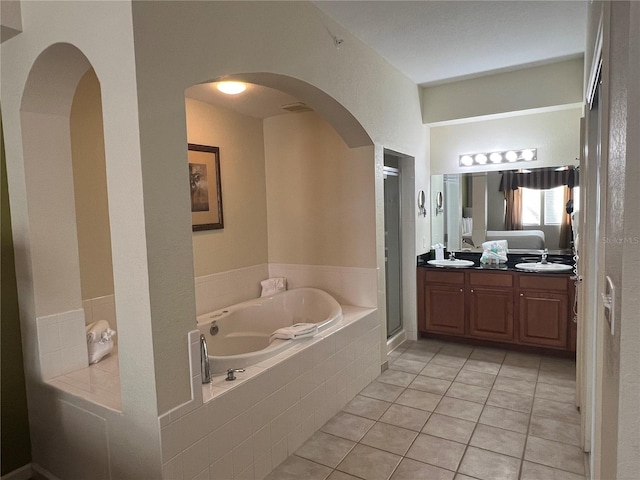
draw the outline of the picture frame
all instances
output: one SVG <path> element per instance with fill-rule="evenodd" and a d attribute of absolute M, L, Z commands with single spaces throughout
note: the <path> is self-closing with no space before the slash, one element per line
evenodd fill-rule
<path fill-rule="evenodd" d="M 192 231 L 199 231 L 219 229 L 224 228 L 223 215 L 221 179 L 220 172 L 220 156 L 218 147 L 188 143 L 188 160 L 192 222 Z"/>

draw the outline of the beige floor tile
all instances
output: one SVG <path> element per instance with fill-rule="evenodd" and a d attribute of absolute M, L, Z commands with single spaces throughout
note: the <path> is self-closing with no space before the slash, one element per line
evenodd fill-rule
<path fill-rule="evenodd" d="M 356 397 L 347 404 L 342 411 L 374 420 L 379 419 L 391 404 L 391 403 L 360 395 L 356 395 Z"/>
<path fill-rule="evenodd" d="M 491 388 L 496 379 L 496 375 L 483 373 L 476 371 L 468 369 L 464 366 L 460 371 L 455 379 L 456 383 L 457 382 L 484 387 Z"/>
<path fill-rule="evenodd" d="M 404 455 L 407 451 L 418 434 L 418 432 L 398 427 L 380 422 L 374 425 L 360 441 L 360 443 L 366 445 L 399 455 Z"/>
<path fill-rule="evenodd" d="M 533 381 L 537 381 L 538 375 L 538 368 L 530 368 L 518 366 L 508 365 L 502 365 L 500 370 L 498 376 L 510 377 L 511 378 L 528 380 Z"/>
<path fill-rule="evenodd" d="M 406 455 L 406 457 L 432 465 L 454 471 L 456 470 L 465 451 L 465 445 L 448 440 L 424 434 L 420 434 L 416 439 Z"/>
<path fill-rule="evenodd" d="M 354 446 L 355 442 L 319 431 L 312 436 L 300 447 L 294 453 L 296 455 L 332 468 L 336 467 Z"/>
<path fill-rule="evenodd" d="M 444 397 L 435 409 L 435 413 L 441 414 L 476 422 L 480 416 L 483 406 L 480 404 L 450 397 Z"/>
<path fill-rule="evenodd" d="M 401 405 L 393 404 L 389 408 L 378 421 L 415 431 L 420 431 L 423 427 L 431 414 L 430 412 Z"/>
<path fill-rule="evenodd" d="M 432 393 L 440 395 L 444 395 L 451 384 L 451 381 L 426 376 L 418 375 L 414 381 L 410 384 L 408 388 Z"/>
<path fill-rule="evenodd" d="M 547 439 L 579 446 L 580 444 L 580 426 L 566 422 L 554 419 L 532 415 L 529 428 L 529 434 L 536 437 Z"/>
<path fill-rule="evenodd" d="M 449 367 L 435 364 L 431 362 L 420 372 L 420 375 L 423 375 L 435 378 L 438 378 L 446 380 L 453 381 L 459 373 L 460 369 L 459 367 Z"/>
<path fill-rule="evenodd" d="M 529 414 L 532 408 L 534 398 L 530 396 L 499 390 L 492 390 L 487 400 L 486 404 L 489 405 L 521 412 Z"/>
<path fill-rule="evenodd" d="M 460 369 L 465 363 L 467 361 L 465 357 L 462 357 L 450 355 L 440 352 L 431 359 L 429 363 L 431 364 Z"/>
<path fill-rule="evenodd" d="M 533 415 L 542 416 L 568 422 L 579 425 L 581 420 L 579 411 L 575 405 L 571 403 L 566 403 L 558 402 L 538 397 L 534 399 L 532 411 Z"/>
<path fill-rule="evenodd" d="M 532 354 L 519 352 L 508 352 L 503 362 L 504 365 L 510 365 L 529 368 L 533 368 L 538 369 L 540 365 L 541 360 L 541 356 L 536 354 Z"/>
<path fill-rule="evenodd" d="M 358 394 L 361 395 L 389 402 L 393 402 L 400 394 L 404 389 L 404 387 L 389 384 L 381 382 L 373 381 Z"/>
<path fill-rule="evenodd" d="M 376 381 L 377 381 L 403 387 L 407 387 L 414 379 L 417 375 L 405 372 L 389 369 L 377 376 Z"/>
<path fill-rule="evenodd" d="M 529 436 L 527 440 L 524 459 L 529 461 L 564 470 L 584 476 L 584 454 L 579 447 L 540 438 Z"/>
<path fill-rule="evenodd" d="M 493 389 L 507 391 L 520 394 L 534 396 L 536 386 L 536 382 L 532 380 L 520 379 L 514 379 L 514 378 L 498 376 L 494 384 Z"/>
<path fill-rule="evenodd" d="M 354 441 L 358 442 L 374 424 L 375 422 L 372 420 L 357 416 L 342 412 L 339 412 L 320 429 L 324 432 Z"/>
<path fill-rule="evenodd" d="M 390 480 L 416 480 L 420 479 L 431 480 L 453 480 L 454 472 L 407 458 L 404 458 L 392 476 Z"/>
<path fill-rule="evenodd" d="M 408 360 L 412 361 L 421 362 L 425 364 L 429 362 L 434 355 L 432 352 L 412 349 L 404 352 L 399 358 L 400 359 Z"/>
<path fill-rule="evenodd" d="M 491 451 L 518 458 L 522 457 L 526 438 L 525 434 L 502 429 L 482 424 L 478 424 L 469 443 L 471 445 L 482 449 Z"/>
<path fill-rule="evenodd" d="M 402 405 L 432 412 L 436 407 L 442 397 L 439 395 L 434 394 L 411 389 L 407 389 L 396 399 L 395 403 Z"/>
<path fill-rule="evenodd" d="M 452 397 L 483 404 L 485 403 L 491 390 L 488 388 L 456 382 L 453 383 L 446 393 L 446 397 Z"/>
<path fill-rule="evenodd" d="M 538 382 L 535 392 L 535 397 L 537 397 L 564 403 L 575 403 L 575 387 L 571 386 L 566 386 L 547 384 Z"/>
<path fill-rule="evenodd" d="M 527 431 L 529 419 L 529 415 L 521 412 L 486 405 L 480 417 L 479 423 L 517 432 L 520 433 L 526 433 Z"/>
<path fill-rule="evenodd" d="M 469 441 L 477 423 L 457 418 L 433 413 L 422 430 L 422 433 L 454 441 L 465 444 Z"/>
<path fill-rule="evenodd" d="M 343 461 L 339 464 L 338 469 L 339 470 L 366 480 L 386 480 L 390 477 L 402 458 L 400 456 L 364 445 L 358 444 L 352 450 Z"/>
<path fill-rule="evenodd" d="M 541 358 L 540 369 L 542 371 L 564 373 L 568 374 L 573 373 L 575 376 L 575 371 L 576 365 L 575 360 L 562 358 L 550 357 L 543 357 Z"/>
<path fill-rule="evenodd" d="M 266 478 L 266 480 L 298 480 L 302 478 L 306 480 L 325 480 L 331 473 L 331 469 L 327 467 L 300 457 L 292 455 L 272 471 Z"/>
<path fill-rule="evenodd" d="M 474 348 L 470 346 L 453 343 L 444 344 L 438 352 L 447 355 L 455 356 L 459 357 L 468 358 L 471 353 L 473 352 Z"/>
<path fill-rule="evenodd" d="M 471 359 L 485 361 L 495 363 L 502 363 L 506 355 L 506 351 L 499 349 L 490 348 L 476 347 L 470 355 L 469 358 Z"/>
<path fill-rule="evenodd" d="M 427 365 L 427 361 L 420 361 L 410 360 L 406 358 L 404 354 L 398 358 L 393 361 L 389 364 L 389 368 L 395 370 L 402 371 L 410 373 L 417 374 Z"/>
<path fill-rule="evenodd" d="M 446 342 L 441 341 L 432 339 L 421 339 L 413 343 L 408 349 L 413 350 L 427 351 L 435 354 L 444 346 Z"/>
<path fill-rule="evenodd" d="M 522 467 L 521 480 L 586 480 L 584 476 L 560 470 L 526 461 L 524 461 Z"/>
<path fill-rule="evenodd" d="M 565 372 L 543 371 L 539 371 L 538 382 L 543 383 L 571 387 L 575 388 L 576 384 L 576 376 L 574 371 Z"/>
<path fill-rule="evenodd" d="M 459 472 L 482 480 L 517 480 L 518 478 L 521 460 L 515 458 L 473 447 L 469 447 L 466 452 L 459 468 Z"/>
<path fill-rule="evenodd" d="M 499 363 L 470 359 L 463 365 L 467 370 L 471 370 L 487 374 L 497 375 L 500 369 L 501 364 Z"/>
<path fill-rule="evenodd" d="M 457 473 L 455 477 L 454 476 L 454 480 L 477 480 L 477 479 L 463 474 Z"/>
<path fill-rule="evenodd" d="M 357 478 L 359 477 L 355 477 L 346 473 L 338 471 L 339 470 L 334 470 L 331 474 L 327 479 L 328 480 L 361 480 Z"/>

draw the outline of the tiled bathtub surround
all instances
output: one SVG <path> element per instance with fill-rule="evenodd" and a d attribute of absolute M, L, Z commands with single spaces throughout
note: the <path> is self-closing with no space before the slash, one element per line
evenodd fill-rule
<path fill-rule="evenodd" d="M 85 324 L 84 311 L 81 309 L 48 316 L 40 317 L 36 319 L 39 356 L 42 379 L 46 380 L 87 367 L 88 363 L 88 357 L 85 332 Z"/>
<path fill-rule="evenodd" d="M 196 314 L 199 315 L 255 298 L 259 297 L 261 292 L 260 282 L 271 277 L 287 277 L 288 288 L 313 287 L 327 291 L 342 304 L 375 308 L 377 304 L 377 268 L 364 268 L 329 266 L 286 264 L 262 264 L 195 278 L 196 304 Z"/>
<path fill-rule="evenodd" d="M 277 356 L 237 374 L 238 380 L 231 382 L 224 381 L 224 376 L 214 377 L 211 384 L 202 386 L 200 382 L 199 345 L 194 331 L 190 342 L 193 389 L 193 400 L 160 417 L 164 478 L 173 480 L 210 479 L 229 480 L 239 478 L 262 479 L 297 449 L 342 408 L 379 373 L 379 330 L 377 310 L 343 305 L 344 320 L 312 339 L 302 340 L 295 346 Z"/>
<path fill-rule="evenodd" d="M 573 400 L 575 385 L 575 363 L 569 360 L 425 340 L 406 342 L 389 355 L 390 367 L 365 388 L 335 416 L 268 476 L 267 480 L 292 480 L 302 478 L 309 480 L 413 480 L 424 479 L 447 480 L 585 480 L 585 456 L 579 447 L 580 417 Z"/>

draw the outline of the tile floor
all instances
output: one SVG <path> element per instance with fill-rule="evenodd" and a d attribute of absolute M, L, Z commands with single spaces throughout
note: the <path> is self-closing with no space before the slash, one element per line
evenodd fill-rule
<path fill-rule="evenodd" d="M 570 360 L 429 340 L 407 341 L 389 355 L 389 368 L 364 389 L 342 410 L 269 475 L 267 480 L 356 480 L 420 480 L 585 480 L 586 457 L 579 447 L 580 415 L 574 403 L 575 377 L 575 362 Z"/>

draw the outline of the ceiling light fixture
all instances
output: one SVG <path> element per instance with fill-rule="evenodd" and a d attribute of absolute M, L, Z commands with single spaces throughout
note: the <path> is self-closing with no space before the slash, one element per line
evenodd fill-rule
<path fill-rule="evenodd" d="M 486 165 L 488 160 L 493 164 L 510 163 L 524 161 L 528 162 L 537 160 L 537 149 L 527 149 L 503 151 L 496 151 L 484 153 L 464 154 L 459 156 L 459 165 L 466 167 L 482 165 Z"/>
<path fill-rule="evenodd" d="M 217 83 L 217 89 L 223 93 L 231 95 L 235 95 L 244 92 L 247 88 L 245 83 L 234 81 L 225 81 Z"/>

